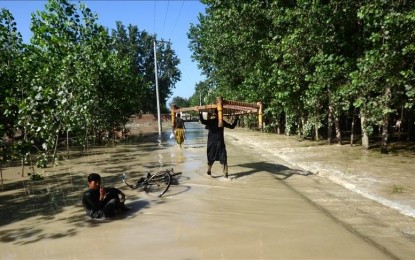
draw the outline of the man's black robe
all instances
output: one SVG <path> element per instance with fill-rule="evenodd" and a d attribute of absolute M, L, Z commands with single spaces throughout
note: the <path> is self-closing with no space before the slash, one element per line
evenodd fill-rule
<path fill-rule="evenodd" d="M 203 119 L 202 115 L 200 113 L 199 118 L 201 123 L 204 124 L 209 131 L 208 136 L 207 153 L 208 165 L 212 165 L 216 161 L 220 161 L 221 164 L 226 165 L 227 163 L 227 156 L 226 147 L 224 139 L 224 127 L 232 129 L 236 128 L 237 123 L 236 119 L 232 125 L 223 120 L 223 127 L 218 127 L 218 120 L 216 117 L 208 120 Z"/>

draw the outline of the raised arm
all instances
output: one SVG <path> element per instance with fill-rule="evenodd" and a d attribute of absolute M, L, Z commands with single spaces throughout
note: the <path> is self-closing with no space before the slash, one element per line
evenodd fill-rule
<path fill-rule="evenodd" d="M 223 119 L 224 127 L 228 128 L 233 129 L 235 128 L 239 119 L 239 117 L 236 117 L 233 123 L 234 124 L 230 124 L 228 123 L 224 120 Z"/>
<path fill-rule="evenodd" d="M 202 124 L 206 125 L 207 124 L 207 120 L 204 119 L 202 113 L 199 112 L 199 119 Z"/>

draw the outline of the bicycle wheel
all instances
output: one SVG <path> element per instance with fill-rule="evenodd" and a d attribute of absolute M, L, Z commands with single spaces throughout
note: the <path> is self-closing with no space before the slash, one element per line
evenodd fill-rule
<path fill-rule="evenodd" d="M 167 172 L 163 171 L 156 174 L 149 178 L 146 185 L 145 190 L 149 195 L 161 197 L 169 188 L 171 183 L 171 175 Z"/>
<path fill-rule="evenodd" d="M 179 183 L 178 178 L 177 176 L 182 174 L 182 172 L 174 172 L 173 168 L 169 170 L 166 170 L 166 172 L 168 172 L 171 176 L 171 185 L 178 185 Z"/>

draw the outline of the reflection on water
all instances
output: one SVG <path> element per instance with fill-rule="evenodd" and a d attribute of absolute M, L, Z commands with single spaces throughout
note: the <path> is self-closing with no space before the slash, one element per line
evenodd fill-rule
<path fill-rule="evenodd" d="M 208 132 L 205 128 L 204 130 L 204 125 L 202 125 L 198 123 L 187 123 L 186 126 L 186 135 L 185 146 L 190 147 L 196 147 L 205 146 L 207 142 L 207 136 Z"/>
<path fill-rule="evenodd" d="M 158 134 L 142 136 L 139 142 L 129 140 L 115 146 L 90 149 L 86 155 L 72 157 L 58 166 L 39 171 L 46 178 L 36 183 L 21 179 L 17 169 L 5 173 L 5 190 L 0 195 L 0 226 L 15 222 L 0 229 L 0 243 L 4 243 L 3 258 L 23 259 L 36 258 L 81 258 L 91 254 L 90 248 L 83 244 L 95 236 L 101 244 L 116 245 L 119 250 L 114 251 L 112 247 L 102 247 L 93 254 L 95 258 L 103 257 L 127 258 L 131 256 L 129 249 L 133 248 L 140 252 L 141 258 L 220 258 L 299 258 L 332 259 L 340 255 L 345 258 L 383 259 L 385 255 L 362 238 L 369 229 L 368 242 L 373 237 L 397 237 L 394 232 L 376 234 L 376 230 L 392 230 L 380 220 L 381 213 L 367 214 L 371 208 L 364 201 L 363 212 L 354 215 L 354 195 L 346 200 L 348 208 L 353 208 L 350 214 L 353 220 L 368 216 L 371 222 L 359 222 L 358 236 L 328 215 L 289 187 L 291 183 L 315 196 L 317 203 L 330 198 L 337 212 L 341 194 L 337 193 L 338 186 L 327 183 L 330 189 L 324 191 L 324 183 L 319 182 L 309 186 L 310 182 L 303 182 L 299 179 L 312 178 L 317 175 L 302 177 L 308 173 L 292 169 L 276 162 L 274 152 L 292 153 L 297 162 L 316 161 L 315 155 L 323 153 L 325 164 L 332 154 L 320 147 L 305 155 L 303 147 L 298 147 L 299 143 L 274 142 L 276 135 L 259 135 L 254 138 L 246 130 L 232 137 L 233 130 L 225 132 L 229 141 L 230 179 L 221 177 L 221 166 L 215 163 L 216 171 L 212 178 L 205 175 L 207 131 L 199 125 L 188 123 L 184 149 L 179 149 L 167 130 L 159 139 Z M 87 221 L 80 203 L 82 193 L 86 188 L 86 175 L 91 172 L 102 173 L 104 185 L 120 187 L 127 193 L 127 204 L 132 210 L 120 217 L 124 221 L 105 222 L 105 227 L 98 222 Z M 122 184 L 120 176 L 124 171 L 132 178 L 142 175 L 144 170 L 155 171 L 161 168 L 173 167 L 184 174 L 178 177 L 178 185 L 171 188 L 164 198 L 152 198 L 135 190 L 130 190 Z M 407 237 L 387 245 L 400 245 L 395 251 L 411 247 L 403 243 L 413 238 L 411 226 L 405 222 L 399 225 L 405 228 Z M 151 250 L 156 245 L 164 250 Z M 337 163 L 340 158 L 337 154 L 334 158 Z M 389 222 L 394 222 L 393 218 L 386 217 Z M 235 240 L 239 246 L 235 251 Z M 317 237 L 326 239 L 315 241 Z M 219 247 L 217 241 L 223 241 Z"/>
<path fill-rule="evenodd" d="M 89 173 L 96 172 L 101 174 L 104 185 L 122 187 L 120 176 L 124 171 L 132 178 L 140 176 L 149 171 L 153 172 L 164 168 L 173 168 L 178 165 L 186 164 L 186 159 L 195 147 L 205 147 L 207 139 L 207 132 L 199 123 L 186 123 L 186 137 L 184 149 L 180 150 L 176 145 L 175 139 L 170 139 L 170 131 L 164 131 L 161 135 L 157 133 L 149 134 L 138 133 L 114 146 L 108 147 L 98 147 L 92 148 L 83 155 L 74 154 L 69 158 L 62 160 L 58 166 L 42 169 L 36 169 L 36 172 L 43 176 L 43 180 L 31 181 L 26 175 L 23 179 L 20 174 L 21 167 L 10 167 L 3 170 L 4 183 L 3 190 L 0 194 L 0 226 L 34 216 L 52 217 L 68 206 L 77 206 L 81 208 L 81 200 L 82 192 L 87 189 L 86 177 Z"/>

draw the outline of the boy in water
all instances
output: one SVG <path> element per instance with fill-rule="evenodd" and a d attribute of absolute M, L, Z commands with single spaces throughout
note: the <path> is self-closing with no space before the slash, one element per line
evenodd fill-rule
<path fill-rule="evenodd" d="M 130 210 L 124 204 L 125 198 L 125 194 L 117 188 L 105 188 L 101 186 L 101 176 L 96 173 L 92 173 L 87 177 L 89 189 L 84 192 L 82 200 L 83 205 L 85 209 L 87 215 L 94 219 L 109 218 L 115 216 L 118 212 Z"/>

